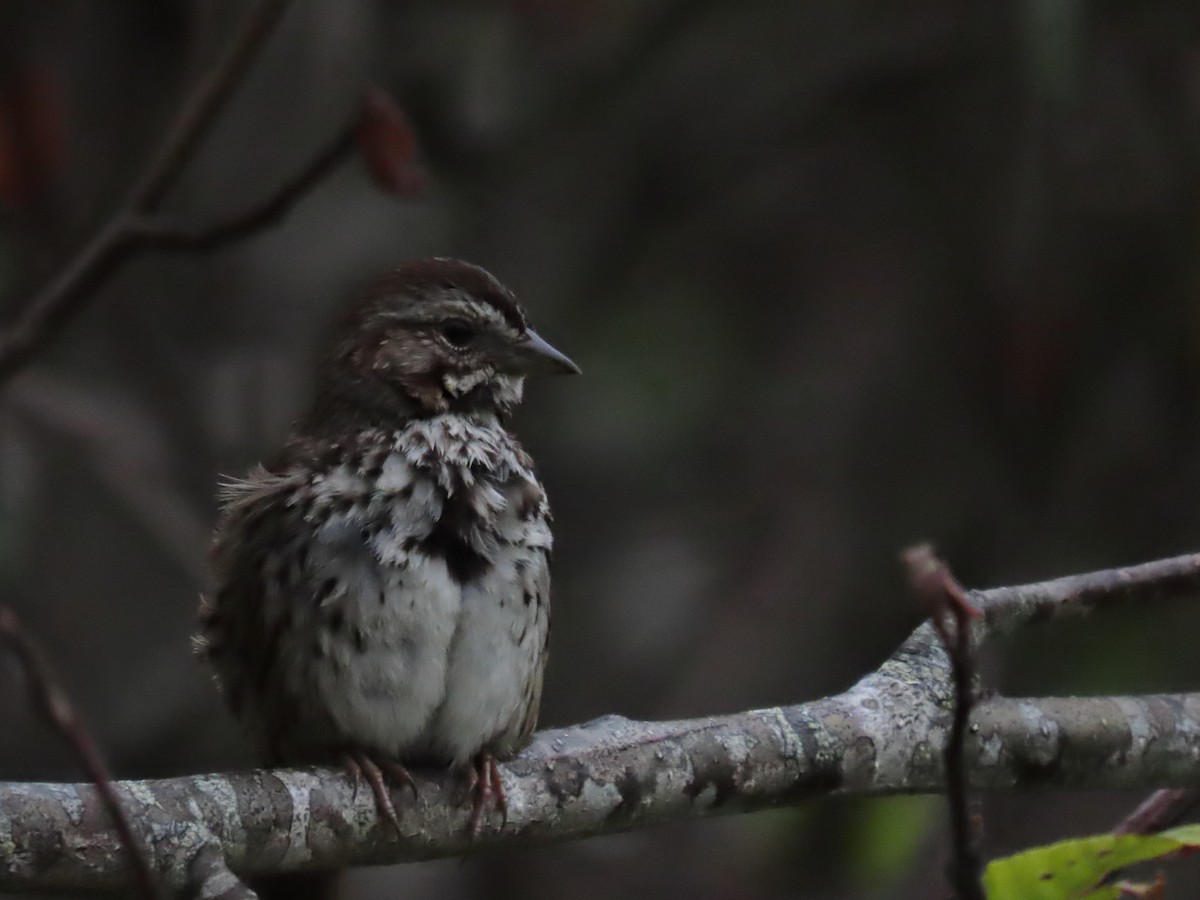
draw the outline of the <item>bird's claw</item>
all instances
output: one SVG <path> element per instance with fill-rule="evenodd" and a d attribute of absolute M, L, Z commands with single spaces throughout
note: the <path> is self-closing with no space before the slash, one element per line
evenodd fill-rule
<path fill-rule="evenodd" d="M 388 820 L 398 834 L 402 834 L 399 818 L 391 796 L 390 786 L 406 787 L 411 791 L 414 803 L 417 799 L 417 788 L 409 772 L 402 764 L 386 758 L 381 758 L 377 760 L 367 753 L 359 751 L 351 751 L 346 754 L 346 765 L 354 780 L 354 796 L 357 800 L 357 790 L 360 776 L 365 778 L 372 790 L 379 814 Z"/>
<path fill-rule="evenodd" d="M 480 753 L 473 759 L 469 772 L 472 801 L 471 811 L 467 823 L 467 831 L 472 841 L 478 837 L 482 829 L 484 816 L 489 804 L 501 815 L 501 830 L 507 823 L 507 800 L 495 759 L 490 753 Z"/>

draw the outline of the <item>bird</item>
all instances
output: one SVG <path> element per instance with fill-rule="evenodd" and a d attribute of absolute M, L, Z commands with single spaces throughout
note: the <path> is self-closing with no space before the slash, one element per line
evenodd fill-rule
<path fill-rule="evenodd" d="M 265 765 L 341 763 L 370 783 L 379 813 L 400 828 L 390 789 L 413 786 L 411 766 L 450 766 L 467 774 L 473 797 L 467 828 L 476 835 L 489 804 L 506 818 L 508 807 L 496 765 L 526 743 L 537 724 L 550 629 L 551 515 L 532 460 L 506 426 L 530 375 L 580 372 L 577 365 L 534 332 L 514 294 L 483 268 L 460 260 L 436 258 L 406 263 L 378 278 L 338 324 L 316 371 L 315 395 L 273 459 L 224 484 L 210 554 L 210 580 L 201 602 L 195 650 L 209 665 L 227 704 L 248 733 Z"/>

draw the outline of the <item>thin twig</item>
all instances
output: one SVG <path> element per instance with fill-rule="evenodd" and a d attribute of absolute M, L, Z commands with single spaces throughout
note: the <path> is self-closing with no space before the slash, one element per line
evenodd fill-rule
<path fill-rule="evenodd" d="M 44 655 L 24 629 L 14 611 L 0 604 L 0 642 L 11 650 L 23 669 L 34 708 L 63 737 L 81 766 L 91 780 L 114 822 L 144 896 L 158 900 L 166 900 L 152 869 L 145 845 L 134 831 L 132 824 L 115 789 L 106 765 L 89 733 L 54 674 Z"/>
<path fill-rule="evenodd" d="M 1163 789 L 1154 792 L 1120 822 L 1114 829 L 1115 834 L 1136 834 L 1143 835 L 1156 833 L 1177 824 L 1200 803 L 1200 791 L 1191 788 Z"/>
<path fill-rule="evenodd" d="M 971 815 L 967 768 L 964 749 L 970 715 L 974 702 L 974 660 L 970 629 L 972 620 L 983 615 L 968 600 L 965 593 L 944 562 L 938 559 L 929 545 L 920 545 L 904 550 L 902 557 L 914 594 L 927 611 L 950 659 L 955 701 L 952 722 L 944 750 L 947 795 L 951 824 L 953 855 L 948 867 L 949 878 L 960 900 L 985 900 L 981 879 L 983 868 L 977 846 L 977 829 Z"/>
<path fill-rule="evenodd" d="M 221 58 L 200 82 L 185 102 L 157 153 L 137 182 L 126 205 L 129 209 L 143 214 L 157 209 L 165 195 L 178 180 L 221 111 L 242 82 L 247 71 L 290 4 L 291 0 L 261 0 L 248 16 Z"/>
<path fill-rule="evenodd" d="M 261 230 L 283 218 L 293 206 L 355 149 L 354 137 L 357 115 L 295 175 L 277 187 L 270 196 L 220 221 L 194 226 L 173 222 L 161 214 L 133 218 L 129 225 L 131 231 L 144 246 L 165 250 L 211 251 Z"/>
<path fill-rule="evenodd" d="M 1113 833 L 1117 835 L 1151 835 L 1176 825 L 1200 803 L 1200 790 L 1193 788 L 1164 788 L 1153 792 L 1114 827 Z M 1124 867 L 1112 871 L 1104 880 L 1104 884 L 1121 886 L 1121 877 L 1127 871 Z M 1159 873 L 1160 880 L 1164 877 Z"/>
<path fill-rule="evenodd" d="M 51 439 L 78 450 L 82 460 L 104 486 L 146 526 L 147 533 L 182 574 L 199 584 L 204 578 L 202 551 L 210 528 L 205 516 L 172 479 L 168 469 L 169 452 L 157 424 L 142 408 L 101 388 L 43 371 L 30 372 L 9 393 L 10 423 L 27 425 Z"/>
<path fill-rule="evenodd" d="M 70 263 L 26 306 L 15 323 L 0 337 L 0 385 L 12 377 L 46 344 L 80 308 L 89 294 L 127 260 L 139 244 L 134 225 L 141 217 L 156 211 L 167 191 L 174 185 L 223 107 L 240 83 L 247 69 L 291 0 L 262 0 L 248 17 L 227 51 L 186 102 L 161 147 L 135 185 L 128 199 L 86 244 Z"/>
<path fill-rule="evenodd" d="M 1119 568 L 1106 569 L 1029 584 L 972 591 L 972 599 L 985 614 L 985 628 L 978 630 L 988 637 L 1008 634 L 1028 624 L 1091 613 L 1115 604 L 1160 602 L 1178 598 L 1200 596 L 1200 553 L 1193 553 Z"/>

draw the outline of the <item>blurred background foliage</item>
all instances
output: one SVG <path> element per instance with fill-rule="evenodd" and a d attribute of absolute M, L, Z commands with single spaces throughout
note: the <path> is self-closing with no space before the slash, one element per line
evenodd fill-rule
<path fill-rule="evenodd" d="M 916 539 L 933 539 L 967 585 L 1011 583 L 1195 550 L 1200 536 L 1200 320 L 1197 253 L 1200 174 L 1200 7 L 1169 1 L 1000 0 L 991 4 L 665 0 L 298 0 L 167 206 L 194 219 L 216 216 L 268 191 L 334 133 L 369 80 L 389 90 L 414 123 L 430 185 L 405 202 L 377 190 L 358 164 L 341 168 L 277 228 L 215 255 L 143 256 L 105 286 L 62 338 L 5 390 L 0 408 L 0 585 L 51 654 L 119 774 L 148 777 L 249 764 L 248 752 L 188 648 L 217 480 L 270 453 L 307 397 L 311 361 L 331 316 L 376 273 L 406 258 L 454 254 L 484 264 L 520 294 L 540 330 L 583 366 L 585 377 L 532 384 L 515 426 L 539 462 L 556 510 L 555 632 L 542 723 L 559 725 L 613 712 L 639 717 L 683 717 L 799 701 L 839 690 L 879 663 L 918 619 L 900 580 L 895 552 Z M 0 1 L 0 295 L 8 319 L 119 202 L 189 87 L 226 42 L 248 4 L 223 0 Z M 941 895 L 944 823 L 938 799 L 849 800 L 538 849 L 353 874 L 348 897 L 905 897 Z M 1197 610 L 1181 605 L 1039 629 L 992 652 L 989 683 L 1012 694 L 1197 689 Z M 1110 826 L 1137 798 L 1108 792 L 986 798 L 982 805 L 988 855 Z M 11 667 L 0 681 L 0 773 L 4 778 L 77 779 L 68 759 L 28 712 Z"/>

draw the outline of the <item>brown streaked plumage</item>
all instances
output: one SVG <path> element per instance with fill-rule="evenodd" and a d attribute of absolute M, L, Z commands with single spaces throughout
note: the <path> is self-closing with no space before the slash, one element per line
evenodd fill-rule
<path fill-rule="evenodd" d="M 407 264 L 379 279 L 341 323 L 319 368 L 315 400 L 273 462 L 223 486 L 223 511 L 213 538 L 211 591 L 203 601 L 197 649 L 210 663 L 229 704 L 271 764 L 344 760 L 369 779 L 382 812 L 396 820 L 385 782 L 406 783 L 406 764 L 471 765 L 476 788 L 470 826 L 476 830 L 488 799 L 504 809 L 493 759 L 516 751 L 536 725 L 549 628 L 549 510 L 530 459 L 503 424 L 520 399 L 525 374 L 579 370 L 531 330 L 513 295 L 485 270 L 457 260 L 437 259 Z"/>

